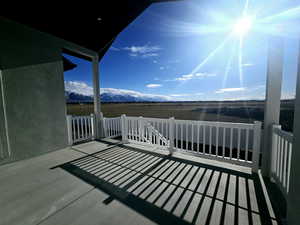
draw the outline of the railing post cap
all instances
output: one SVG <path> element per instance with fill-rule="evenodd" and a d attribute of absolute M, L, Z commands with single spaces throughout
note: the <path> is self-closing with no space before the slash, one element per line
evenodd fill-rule
<path fill-rule="evenodd" d="M 262 126 L 262 122 L 260 121 L 254 121 L 254 125 L 261 127 Z"/>
<path fill-rule="evenodd" d="M 272 124 L 273 129 L 274 128 L 278 128 L 281 129 L 281 125 L 279 124 Z"/>

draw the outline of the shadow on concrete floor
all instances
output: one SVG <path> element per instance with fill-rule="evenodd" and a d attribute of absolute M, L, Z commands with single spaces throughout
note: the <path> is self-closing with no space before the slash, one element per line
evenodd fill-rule
<path fill-rule="evenodd" d="M 102 202 L 108 204 L 115 200 L 119 201 L 127 206 L 158 224 L 221 224 L 249 225 L 258 224 L 282 224 L 275 216 L 270 213 L 258 175 L 244 173 L 239 171 L 182 159 L 117 144 L 103 150 L 66 163 L 58 166 L 111 196 Z"/>

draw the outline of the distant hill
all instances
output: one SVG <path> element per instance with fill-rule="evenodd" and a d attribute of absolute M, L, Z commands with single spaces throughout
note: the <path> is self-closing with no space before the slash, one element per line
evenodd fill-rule
<path fill-rule="evenodd" d="M 169 100 L 161 96 L 147 95 L 138 95 L 134 93 L 130 94 L 126 93 L 117 93 L 106 91 L 108 92 L 102 92 L 100 96 L 101 102 L 163 102 Z M 93 96 L 78 94 L 80 93 L 70 92 L 66 91 L 65 94 L 66 99 L 68 103 L 84 103 L 93 102 Z"/>

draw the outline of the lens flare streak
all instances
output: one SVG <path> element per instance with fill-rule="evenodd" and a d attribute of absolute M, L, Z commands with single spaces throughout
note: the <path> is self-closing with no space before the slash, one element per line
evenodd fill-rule
<path fill-rule="evenodd" d="M 282 22 L 286 20 L 296 19 L 300 19 L 300 5 L 299 7 L 293 8 L 282 12 L 274 15 L 263 18 L 258 21 L 260 23 L 280 22 Z"/>
<path fill-rule="evenodd" d="M 191 73 L 192 74 L 193 74 L 199 71 L 199 69 L 203 66 L 214 56 L 215 56 L 216 53 L 222 49 L 231 37 L 233 35 L 229 34 L 220 45 L 207 56 L 199 65 L 195 67 Z"/>

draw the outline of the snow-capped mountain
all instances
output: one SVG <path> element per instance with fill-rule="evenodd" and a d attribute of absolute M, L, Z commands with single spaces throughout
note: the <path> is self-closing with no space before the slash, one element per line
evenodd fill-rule
<path fill-rule="evenodd" d="M 169 96 L 158 95 L 152 94 L 147 94 L 135 91 L 123 89 L 107 88 L 100 88 L 100 97 L 102 102 L 141 102 L 166 101 L 171 100 Z M 85 83 L 84 82 L 70 81 L 66 81 L 65 84 L 65 95 L 68 102 L 93 102 L 93 88 Z"/>
<path fill-rule="evenodd" d="M 138 96 L 127 94 L 117 94 L 106 92 L 104 92 L 100 94 L 101 103 L 102 102 L 153 102 L 166 101 L 169 99 L 159 96 Z M 93 96 L 85 95 L 80 94 L 72 92 L 68 92 L 66 91 L 65 93 L 66 99 L 68 103 L 88 102 L 93 102 Z"/>

